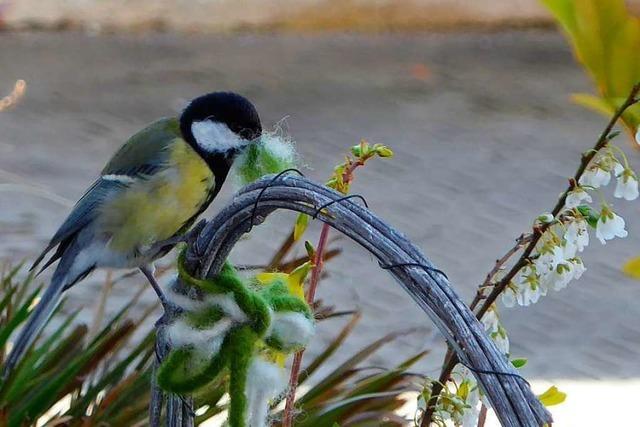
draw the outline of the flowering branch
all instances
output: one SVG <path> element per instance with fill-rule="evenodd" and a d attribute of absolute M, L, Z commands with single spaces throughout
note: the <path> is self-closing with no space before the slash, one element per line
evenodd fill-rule
<path fill-rule="evenodd" d="M 354 173 L 357 168 L 365 165 L 366 161 L 377 155 L 381 157 L 390 157 L 394 154 L 388 147 L 378 144 L 371 147 L 363 140 L 360 144 L 352 148 L 352 152 L 356 158 L 353 160 L 347 156 L 345 163 L 337 167 L 334 172 L 334 176 L 328 181 L 327 186 L 334 188 L 344 194 L 348 193 L 351 184 L 354 178 Z M 313 261 L 313 267 L 309 287 L 306 296 L 306 302 L 312 306 L 315 301 L 315 295 L 321 276 L 323 266 L 324 254 L 327 244 L 331 226 L 325 222 L 322 227 L 319 240 Z M 292 427 L 296 391 L 304 350 L 304 348 L 295 354 L 293 359 L 285 408 L 282 423 L 283 427 Z"/>
<path fill-rule="evenodd" d="M 518 273 L 532 262 L 532 255 L 538 244 L 545 233 L 560 220 L 561 213 L 568 204 L 568 200 L 575 191 L 582 192 L 585 196 L 578 197 L 577 201 L 591 199 L 580 186 L 590 184 L 594 188 L 607 183 L 610 177 L 608 170 L 606 177 L 598 176 L 598 169 L 588 179 L 585 173 L 591 162 L 600 151 L 605 148 L 616 135 L 612 131 L 614 126 L 627 109 L 639 102 L 640 84 L 638 82 L 632 89 L 625 101 L 612 117 L 598 139 L 594 147 L 582 155 L 580 164 L 574 176 L 569 179 L 569 186 L 561 195 L 553 209 L 548 220 L 535 224 L 532 233 L 525 238 L 521 235 L 516 245 L 497 261 L 484 283 L 480 287 L 470 306 L 472 310 L 480 306 L 476 313 L 479 320 L 483 317 L 509 285 Z M 457 356 L 449 349 L 445 357 L 445 362 L 438 381 L 433 383 L 430 397 L 420 425 L 426 427 L 432 422 L 440 394 L 449 379 L 454 368 L 459 362 Z M 516 254 L 523 246 L 524 250 L 513 266 L 495 285 L 491 286 L 491 281 L 512 256 Z M 630 197 L 621 196 L 625 192 L 616 190 L 618 197 L 623 197 L 629 200 L 637 196 L 637 179 L 633 176 L 636 186 Z M 612 223 L 616 222 L 617 217 L 611 212 L 606 212 L 606 206 L 603 210 L 603 215 L 608 215 Z M 613 167 L 617 176 L 622 178 L 628 167 L 623 168 L 625 172 L 616 170 L 619 164 Z M 595 232 L 602 241 L 614 235 L 626 235 L 627 232 L 602 236 Z M 485 296 L 484 291 L 487 287 L 492 289 L 489 295 Z"/>

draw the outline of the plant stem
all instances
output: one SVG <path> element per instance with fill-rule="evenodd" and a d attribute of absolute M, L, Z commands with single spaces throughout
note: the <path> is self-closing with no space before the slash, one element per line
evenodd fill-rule
<path fill-rule="evenodd" d="M 610 140 L 611 131 L 617 122 L 628 108 L 639 102 L 640 83 L 636 83 L 625 101 L 614 114 L 601 134 L 593 148 L 582 155 L 581 162 L 574 176 L 569 179 L 569 186 L 561 195 L 551 213 L 555 218 L 564 207 L 568 193 L 576 187 L 589 164 L 600 150 L 607 146 Z M 520 257 L 505 276 L 494 286 L 488 296 L 484 296 L 482 292 L 477 293 L 470 306 L 474 310 L 482 301 L 482 304 L 476 313 L 478 319 L 481 319 L 509 284 L 518 271 L 528 264 L 532 253 L 545 231 L 549 228 L 551 224 L 545 224 L 534 228 L 526 246 Z M 448 380 L 459 360 L 449 347 L 447 352 L 441 373 L 438 382 L 434 382 L 430 399 L 421 422 L 421 427 L 428 427 L 431 423 L 437 402 L 444 385 Z M 512 249 L 495 264 L 497 264 L 503 259 L 505 264 L 509 258 L 517 252 Z M 500 266 L 496 265 L 492 271 L 498 272 Z M 490 283 L 490 279 L 486 279 L 484 283 Z"/>
<path fill-rule="evenodd" d="M 318 285 L 324 263 L 323 258 L 324 252 L 328 239 L 330 228 L 329 224 L 323 224 L 317 249 L 311 276 L 309 288 L 306 297 L 307 303 L 311 304 L 314 302 L 316 290 Z M 304 349 L 296 353 L 293 360 L 289 382 L 289 387 L 285 406 L 282 427 L 290 427 L 292 426 L 295 397 Z"/>
<path fill-rule="evenodd" d="M 484 427 L 486 422 L 487 412 L 487 407 L 483 404 L 482 403 L 478 419 L 477 427 Z"/>
<path fill-rule="evenodd" d="M 329 239 L 330 225 L 324 223 L 322 227 L 316 251 L 309 287 L 305 297 L 308 304 L 313 304 L 315 300 L 315 295 L 322 273 L 324 262 L 324 253 Z M 294 356 L 291 370 L 287 395 L 282 424 L 283 427 L 292 427 L 296 391 L 298 383 L 299 374 L 304 353 L 304 349 L 297 352 Z M 359 159 L 349 166 L 345 171 L 343 175 L 343 180 L 347 185 L 351 183 L 353 179 L 353 174 L 356 169 L 365 163 Z"/>

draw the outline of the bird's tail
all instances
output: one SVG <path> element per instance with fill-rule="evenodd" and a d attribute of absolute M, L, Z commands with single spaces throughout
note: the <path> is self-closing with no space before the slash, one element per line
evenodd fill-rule
<path fill-rule="evenodd" d="M 33 311 L 32 311 L 26 324 L 21 331 L 17 339 L 14 343 L 13 347 L 2 368 L 2 381 L 5 381 L 23 357 L 43 328 L 59 304 L 63 292 L 69 284 L 67 278 L 66 269 L 59 265 L 54 274 L 51 282 Z"/>

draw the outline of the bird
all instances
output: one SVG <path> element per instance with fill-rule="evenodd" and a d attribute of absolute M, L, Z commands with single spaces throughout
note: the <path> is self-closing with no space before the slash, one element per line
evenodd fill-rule
<path fill-rule="evenodd" d="M 58 260 L 52 279 L 16 340 L 3 368 L 2 379 L 6 378 L 23 357 L 58 305 L 63 293 L 98 268 L 139 269 L 149 281 L 163 304 L 168 304 L 153 275 L 153 262 L 168 253 L 213 201 L 223 185 L 235 158 L 250 145 L 258 142 L 262 133 L 262 125 L 256 108 L 247 98 L 232 92 L 212 92 L 193 99 L 178 117 L 162 118 L 152 123 L 134 135 L 112 156 L 95 181 L 78 201 L 31 268 L 35 269 L 52 250 L 57 249 L 41 268 L 38 274 Z"/>

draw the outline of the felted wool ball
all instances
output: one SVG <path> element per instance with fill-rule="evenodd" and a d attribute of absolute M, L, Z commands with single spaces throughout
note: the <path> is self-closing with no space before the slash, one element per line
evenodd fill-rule
<path fill-rule="evenodd" d="M 259 142 L 250 144 L 244 152 L 237 157 L 234 162 L 233 172 L 239 185 L 246 185 L 255 181 L 266 175 L 279 173 L 286 169 L 295 167 L 298 159 L 297 154 L 295 150 L 293 141 L 287 137 L 274 132 L 266 132 L 261 135 Z"/>
<path fill-rule="evenodd" d="M 277 312 L 273 314 L 271 326 L 267 332 L 267 340 L 274 345 L 284 351 L 288 352 L 297 350 L 306 346 L 314 335 L 315 331 L 315 326 L 314 322 L 302 313 L 296 312 Z"/>

